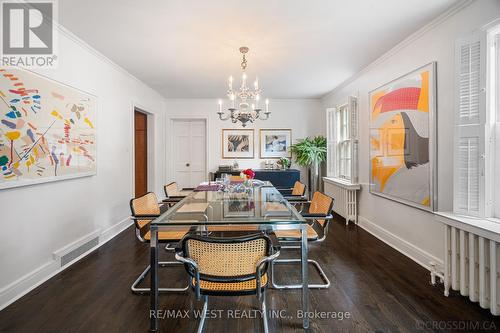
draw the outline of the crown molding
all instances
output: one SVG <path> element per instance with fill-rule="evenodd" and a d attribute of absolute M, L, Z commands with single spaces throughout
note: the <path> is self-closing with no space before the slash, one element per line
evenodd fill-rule
<path fill-rule="evenodd" d="M 477 0 L 461 0 L 447 9 L 446 11 L 407 37 L 372 62 L 344 81 L 335 87 L 329 92 L 321 96 L 320 99 L 323 100 L 333 95 L 338 91 L 354 81 L 369 71 L 393 56 L 431 30 L 435 28 L 443 23 L 453 16 L 467 7 Z"/>
<path fill-rule="evenodd" d="M 132 74 L 112 60 L 97 50 L 58 22 L 53 21 L 55 28 L 63 35 L 78 45 L 86 50 L 99 59 L 112 67 L 116 70 L 132 79 L 150 89 L 156 93 L 162 100 L 166 99 L 162 94 Z"/>

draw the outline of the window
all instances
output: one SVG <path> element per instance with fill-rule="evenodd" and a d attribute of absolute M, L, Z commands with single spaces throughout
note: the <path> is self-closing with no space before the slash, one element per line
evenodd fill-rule
<path fill-rule="evenodd" d="M 497 29 L 497 33 L 492 34 L 492 56 L 490 62 L 492 66 L 490 71 L 493 78 L 491 86 L 491 91 L 493 91 L 492 98 L 492 110 L 497 111 L 491 113 L 493 118 L 492 121 L 494 125 L 494 129 L 492 142 L 494 142 L 494 153 L 495 157 L 493 177 L 494 177 L 495 191 L 493 194 L 494 198 L 494 211 L 493 215 L 497 218 L 500 218 L 500 27 Z"/>
<path fill-rule="evenodd" d="M 327 162 L 328 177 L 339 178 L 352 183 L 357 183 L 357 147 L 358 143 L 357 138 L 357 101 L 355 97 L 349 97 L 347 102 L 334 108 L 327 109 L 327 153 L 328 157 Z"/>
<path fill-rule="evenodd" d="M 454 209 L 456 213 L 488 218 L 493 217 L 500 218 L 500 78 L 500 27 L 487 31 L 482 31 L 457 41 L 456 46 L 456 74 L 456 88 L 454 156 Z"/>

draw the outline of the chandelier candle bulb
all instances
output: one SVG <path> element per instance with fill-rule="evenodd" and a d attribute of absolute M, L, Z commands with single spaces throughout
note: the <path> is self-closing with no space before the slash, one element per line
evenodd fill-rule
<path fill-rule="evenodd" d="M 261 113 L 262 110 L 259 106 L 261 95 L 261 91 L 259 87 L 259 80 L 257 76 L 253 82 L 253 85 L 247 86 L 247 79 L 248 77 L 246 71 L 247 65 L 247 61 L 245 56 L 249 51 L 248 47 L 241 47 L 240 51 L 242 55 L 241 70 L 241 85 L 234 90 L 233 89 L 233 76 L 228 77 L 228 89 L 226 94 L 230 101 L 229 106 L 225 113 L 222 109 L 223 100 L 219 100 L 219 110 L 217 113 L 220 120 L 230 120 L 234 123 L 240 122 L 243 127 L 245 127 L 250 123 L 254 123 L 255 120 L 267 120 L 270 114 L 269 107 L 269 100 L 266 99 L 266 113 Z"/>

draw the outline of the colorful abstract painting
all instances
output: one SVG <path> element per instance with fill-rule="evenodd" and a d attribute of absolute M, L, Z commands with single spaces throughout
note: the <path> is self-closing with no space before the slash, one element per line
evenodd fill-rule
<path fill-rule="evenodd" d="M 92 175 L 96 173 L 96 130 L 95 126 L 96 104 L 95 97 L 28 71 L 8 68 L 0 68 L 0 189 L 56 180 Z"/>
<path fill-rule="evenodd" d="M 433 173 L 434 155 L 435 97 L 435 63 L 431 63 L 412 72 L 373 91 L 369 94 L 370 108 L 370 192 L 424 209 L 433 210 L 434 206 L 433 194 L 434 190 Z"/>

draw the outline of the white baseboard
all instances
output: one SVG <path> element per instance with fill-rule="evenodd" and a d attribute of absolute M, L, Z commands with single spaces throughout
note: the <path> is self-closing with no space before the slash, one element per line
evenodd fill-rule
<path fill-rule="evenodd" d="M 3 309 L 51 278 L 80 260 L 113 238 L 129 227 L 134 222 L 127 217 L 100 233 L 99 229 L 85 236 L 74 242 L 72 242 L 58 250 L 54 251 L 53 259 L 34 270 L 14 281 L 0 290 L 0 310 Z M 61 268 L 60 257 L 55 254 L 67 253 L 69 248 L 74 248 L 75 244 L 80 242 L 99 231 L 99 244 L 90 249 Z"/>
<path fill-rule="evenodd" d="M 444 264 L 442 260 L 396 235 L 383 228 L 364 217 L 358 215 L 358 225 L 371 234 L 396 250 L 414 261 L 418 264 L 430 271 L 431 271 L 431 267 L 430 263 L 432 262 L 436 265 L 436 269 L 439 273 L 443 271 Z"/>
<path fill-rule="evenodd" d="M 102 232 L 99 237 L 99 244 L 101 245 L 107 242 L 119 234 L 133 224 L 133 221 L 128 217 L 108 228 L 103 231 Z"/>

